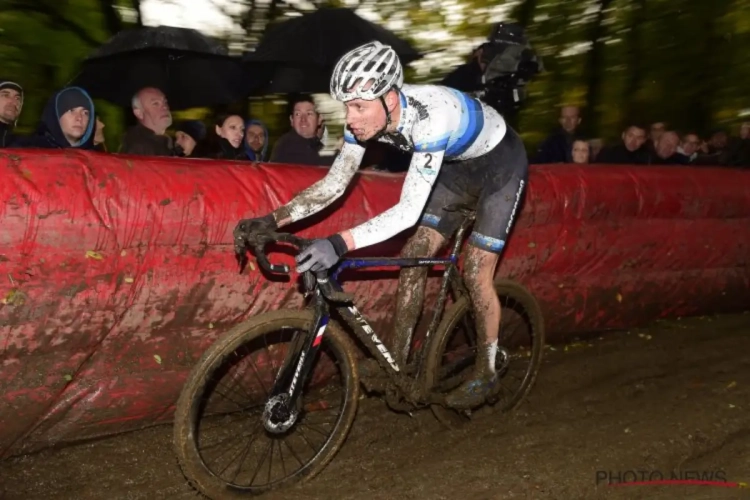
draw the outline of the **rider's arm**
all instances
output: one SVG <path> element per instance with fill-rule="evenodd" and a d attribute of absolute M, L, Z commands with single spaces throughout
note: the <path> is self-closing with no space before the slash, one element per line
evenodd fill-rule
<path fill-rule="evenodd" d="M 400 201 L 394 206 L 372 219 L 341 234 L 349 250 L 372 245 L 384 241 L 413 226 L 418 222 L 430 195 L 444 157 L 444 144 L 432 144 L 413 154 L 410 166 L 403 185 Z"/>
<path fill-rule="evenodd" d="M 290 202 L 274 211 L 273 215 L 279 227 L 292 223 L 316 213 L 330 205 L 344 193 L 349 183 L 357 171 L 364 155 L 365 148 L 358 144 L 347 130 L 345 143 L 326 176 L 294 197 Z"/>

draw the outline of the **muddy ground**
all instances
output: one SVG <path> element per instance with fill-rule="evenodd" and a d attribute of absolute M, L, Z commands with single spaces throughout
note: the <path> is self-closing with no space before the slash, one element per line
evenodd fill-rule
<path fill-rule="evenodd" d="M 464 428 L 446 431 L 427 410 L 412 417 L 389 412 L 379 400 L 365 398 L 348 440 L 326 470 L 309 484 L 264 496 L 270 499 L 495 499 L 518 498 L 562 500 L 596 498 L 635 499 L 727 499 L 750 498 L 750 489 L 712 486 L 608 486 L 609 473 L 615 483 L 619 472 L 644 471 L 669 478 L 673 471 L 694 477 L 750 483 L 750 314 L 664 321 L 645 329 L 614 333 L 546 352 L 546 358 L 536 386 L 528 401 L 511 415 L 483 415 Z M 179 499 L 198 498 L 181 476 L 171 446 L 171 427 L 164 426 L 83 445 L 12 459 L 0 464 L 0 498 L 12 500 L 53 499 Z"/>

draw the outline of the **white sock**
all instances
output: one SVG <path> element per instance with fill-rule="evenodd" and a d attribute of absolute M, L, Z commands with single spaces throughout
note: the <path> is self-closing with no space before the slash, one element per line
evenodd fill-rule
<path fill-rule="evenodd" d="M 497 349 L 498 344 L 497 340 L 496 340 L 486 345 L 489 373 L 494 374 L 495 372 L 495 368 Z"/>

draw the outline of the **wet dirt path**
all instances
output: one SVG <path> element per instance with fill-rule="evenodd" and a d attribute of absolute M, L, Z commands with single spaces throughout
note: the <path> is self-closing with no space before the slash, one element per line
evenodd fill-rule
<path fill-rule="evenodd" d="M 750 314 L 712 318 L 697 318 L 660 322 L 646 329 L 616 333 L 548 351 L 536 387 L 527 402 L 511 415 L 483 415 L 464 428 L 446 431 L 427 410 L 412 417 L 390 413 L 379 400 L 364 399 L 348 441 L 326 470 L 309 484 L 264 496 L 270 499 L 506 499 L 517 498 L 562 500 L 596 498 L 633 499 L 750 499 L 750 489 L 709 486 L 607 486 L 620 474 L 631 482 L 645 470 L 647 479 L 669 478 L 673 471 L 689 478 L 750 482 Z M 0 498 L 11 500 L 54 499 L 94 500 L 177 499 L 199 498 L 182 477 L 171 449 L 171 427 L 163 426 L 105 440 L 13 459 L 0 464 Z"/>

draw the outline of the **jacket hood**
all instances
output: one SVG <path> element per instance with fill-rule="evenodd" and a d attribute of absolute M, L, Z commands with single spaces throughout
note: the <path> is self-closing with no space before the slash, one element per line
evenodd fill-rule
<path fill-rule="evenodd" d="M 39 133 L 45 136 L 59 147 L 64 148 L 85 148 L 90 141 L 94 131 L 96 120 L 95 109 L 93 101 L 87 92 L 83 89 L 79 87 L 66 87 L 55 94 L 49 99 L 44 109 L 39 129 Z M 70 91 L 74 91 L 78 92 L 83 96 L 83 100 L 88 103 L 89 121 L 84 134 L 77 145 L 71 145 L 65 137 L 60 125 L 60 115 L 58 111 L 61 93 Z"/>
<path fill-rule="evenodd" d="M 260 158 L 256 158 L 256 154 L 250 147 L 247 142 L 246 136 L 243 142 L 244 149 L 248 158 L 253 161 L 265 161 L 267 155 L 269 134 L 267 128 L 263 122 L 259 120 L 255 119 L 245 121 L 245 128 L 246 132 L 251 125 L 259 125 L 263 129 L 264 135 L 264 143 L 263 148 L 260 154 Z"/>

